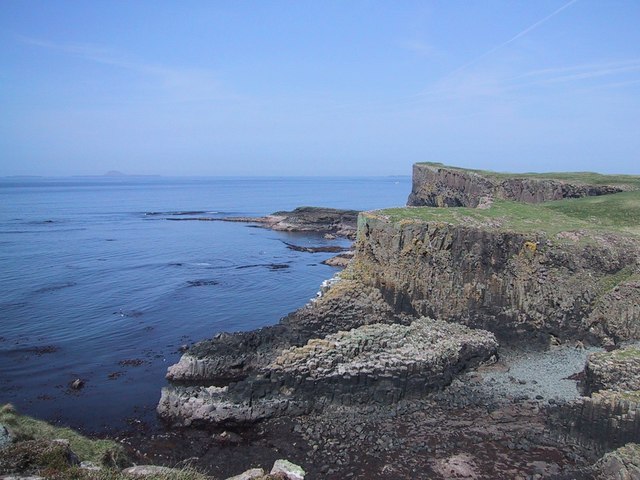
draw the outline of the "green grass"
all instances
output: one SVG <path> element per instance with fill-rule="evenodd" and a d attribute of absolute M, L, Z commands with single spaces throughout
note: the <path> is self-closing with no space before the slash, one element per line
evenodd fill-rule
<path fill-rule="evenodd" d="M 64 470 L 55 472 L 50 472 L 46 477 L 51 480 L 132 480 L 134 477 L 123 474 L 121 471 L 112 469 L 104 469 L 100 471 L 88 471 L 75 467 Z M 143 477 L 149 480 L 205 480 L 210 478 L 191 468 L 182 468 L 169 473 L 164 473 Z"/>
<path fill-rule="evenodd" d="M 608 292 L 617 286 L 624 282 L 640 279 L 640 276 L 634 273 L 633 268 L 629 266 L 624 268 L 613 274 L 607 275 L 601 278 L 599 282 L 601 287 L 601 292 L 605 293 Z"/>
<path fill-rule="evenodd" d="M 640 189 L 640 175 L 606 175 L 593 172 L 549 172 L 539 173 L 533 172 L 519 173 L 497 172 L 475 169 L 467 169 L 445 165 L 441 163 L 431 162 L 420 162 L 416 165 L 424 165 L 474 173 L 497 180 L 504 180 L 512 178 L 553 179 L 573 183 L 596 185 L 625 185 L 632 189 Z"/>
<path fill-rule="evenodd" d="M 636 348 L 624 348 L 626 349 L 621 349 L 611 352 L 611 357 L 617 360 L 621 360 L 640 359 L 640 350 Z"/>
<path fill-rule="evenodd" d="M 453 208 L 416 207 L 386 209 L 372 212 L 373 215 L 382 215 L 388 217 L 392 222 L 409 221 L 420 221 L 439 222 L 528 233 L 541 231 L 551 235 L 566 231 L 582 231 L 601 232 L 612 231 L 640 236 L 640 191 L 631 191 L 616 194 L 576 199 L 568 199 L 538 204 L 531 204 L 495 199 L 490 208 L 482 209 L 461 207 Z"/>
<path fill-rule="evenodd" d="M 9 429 L 16 441 L 65 439 L 69 441 L 71 449 L 83 461 L 90 461 L 98 465 L 119 465 L 127 461 L 123 446 L 113 441 L 107 440 L 92 440 L 68 428 L 55 427 L 43 421 L 19 414 L 9 405 L 2 405 L 0 409 L 0 423 Z"/>

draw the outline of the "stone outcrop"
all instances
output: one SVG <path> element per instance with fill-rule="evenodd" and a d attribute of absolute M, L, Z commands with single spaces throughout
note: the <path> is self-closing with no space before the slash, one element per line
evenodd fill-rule
<path fill-rule="evenodd" d="M 551 416 L 550 425 L 559 432 L 561 440 L 574 442 L 600 454 L 622 446 L 630 442 L 640 442 L 640 396 L 637 392 L 629 393 L 605 390 L 594 394 L 590 397 L 585 397 L 558 408 Z"/>
<path fill-rule="evenodd" d="M 630 347 L 610 352 L 602 352 L 591 354 L 588 359 L 585 369 L 585 389 L 589 392 L 597 392 L 601 390 L 610 390 L 620 392 L 625 392 L 640 391 L 640 350 L 634 347 Z"/>
<path fill-rule="evenodd" d="M 596 480 L 636 480 L 640 479 L 640 445 L 634 443 L 630 443 L 607 454 L 594 465 L 594 472 Z"/>
<path fill-rule="evenodd" d="M 261 366 L 269 364 L 277 357 L 282 349 L 302 345 L 312 338 L 321 338 L 329 334 L 358 327 L 362 325 L 376 323 L 408 323 L 410 319 L 396 315 L 392 308 L 384 302 L 379 291 L 354 280 L 344 279 L 328 288 L 320 299 L 303 307 L 282 319 L 278 324 L 252 331 L 231 334 L 223 333 L 210 340 L 199 342 L 184 355 L 179 362 L 168 369 L 167 379 L 176 384 L 196 384 L 208 386 L 223 386 L 233 381 L 242 380 Z"/>
<path fill-rule="evenodd" d="M 622 187 L 611 185 L 592 185 L 569 182 L 557 179 L 515 175 L 504 178 L 484 172 L 449 167 L 439 164 L 419 163 L 414 165 L 412 190 L 407 204 L 411 206 L 454 207 L 476 207 L 488 198 L 496 198 L 531 203 L 536 203 L 567 198 L 575 198 L 608 194 L 622 191 Z"/>
<path fill-rule="evenodd" d="M 555 336 L 561 339 L 578 338 L 615 342 L 638 337 L 640 333 L 640 284 L 632 279 L 640 270 L 640 245 L 634 238 L 605 234 L 589 236 L 587 241 L 580 235 L 568 238 L 563 232 L 553 235 L 542 232 L 523 233 L 498 226 L 476 225 L 472 222 L 444 222 L 437 219 L 408 219 L 394 221 L 384 214 L 369 212 L 361 215 L 355 258 L 352 265 L 353 275 L 365 284 L 380 290 L 386 300 L 396 311 L 442 319 L 492 331 L 505 337 Z"/>
<path fill-rule="evenodd" d="M 265 474 L 264 468 L 254 468 L 232 477 L 227 478 L 226 480 L 304 480 L 306 473 L 303 468 L 285 459 L 277 459 L 274 463 L 269 474 Z"/>
<path fill-rule="evenodd" d="M 283 475 L 289 480 L 303 480 L 306 474 L 304 470 L 299 466 L 294 464 L 288 460 L 280 459 L 275 462 L 270 472 L 271 475 Z"/>
<path fill-rule="evenodd" d="M 589 355 L 585 368 L 584 388 L 591 397 L 583 397 L 562 407 L 553 418 L 555 425 L 566 438 L 570 438 L 601 453 L 613 448 L 618 448 L 629 442 L 640 442 L 640 350 L 633 347 L 607 352 L 599 352 Z"/>
<path fill-rule="evenodd" d="M 241 424 L 281 415 L 295 415 L 321 409 L 327 404 L 349 405 L 360 404 L 390 404 L 441 388 L 448 384 L 458 372 L 494 358 L 497 352 L 497 343 L 492 334 L 458 325 L 424 318 L 407 325 L 395 324 L 373 324 L 309 340 L 305 345 L 282 350 L 271 363 L 257 367 L 246 379 L 220 387 L 168 387 L 163 390 L 158 410 L 161 415 L 175 424 L 211 423 L 218 424 Z"/>
<path fill-rule="evenodd" d="M 222 221 L 255 223 L 277 231 L 300 232 L 312 232 L 324 234 L 328 236 L 339 236 L 354 239 L 356 234 L 357 219 L 359 212 L 354 210 L 348 210 L 319 207 L 299 207 L 291 211 L 280 211 L 264 217 L 228 217 L 217 219 Z"/>

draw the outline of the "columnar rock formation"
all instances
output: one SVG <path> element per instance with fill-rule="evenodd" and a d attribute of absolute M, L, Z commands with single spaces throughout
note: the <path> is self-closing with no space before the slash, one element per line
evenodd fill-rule
<path fill-rule="evenodd" d="M 579 235 L 575 238 L 561 234 L 552 236 L 542 232 L 519 232 L 497 226 L 442 221 L 437 218 L 394 220 L 382 212 L 371 212 L 361 215 L 353 273 L 365 284 L 376 287 L 396 310 L 443 319 L 489 330 L 503 336 L 551 335 L 561 338 L 586 338 L 617 341 L 638 337 L 640 333 L 640 284 L 635 281 L 626 282 L 620 273 L 640 271 L 640 246 L 637 241 L 609 236 L 591 237 L 587 243 Z M 615 290 L 609 281 L 618 277 L 622 280 Z"/>
<path fill-rule="evenodd" d="M 270 333 L 251 345 L 263 348 L 262 352 L 251 357 L 252 348 L 242 341 L 247 339 L 246 335 L 219 337 L 207 346 L 211 353 L 200 359 L 193 352 L 170 369 L 168 375 L 175 385 L 163 389 L 158 412 L 174 424 L 189 425 L 195 423 L 242 424 L 276 416 L 301 414 L 320 409 L 327 404 L 348 405 L 374 403 L 388 404 L 441 388 L 451 382 L 455 374 L 496 358 L 497 344 L 493 335 L 485 331 L 473 330 L 463 326 L 424 318 L 403 325 L 404 318 L 397 317 L 394 324 L 377 322 L 310 339 L 304 344 L 301 336 L 289 336 L 290 342 L 286 343 L 287 334 L 291 334 L 290 325 L 279 324 L 279 329 L 261 330 Z M 349 286 L 338 285 L 334 289 L 354 289 L 358 284 L 344 280 Z M 227 343 L 230 338 L 235 349 Z M 278 330 L 282 335 L 271 335 Z"/>

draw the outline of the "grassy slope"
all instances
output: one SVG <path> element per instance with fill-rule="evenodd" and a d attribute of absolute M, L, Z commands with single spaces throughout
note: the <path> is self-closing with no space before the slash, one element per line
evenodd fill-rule
<path fill-rule="evenodd" d="M 43 421 L 19 414 L 9 405 L 2 405 L 0 409 L 0 423 L 7 427 L 15 438 L 14 442 L 20 442 L 28 440 L 44 440 L 65 439 L 69 441 L 71 449 L 82 461 L 89 461 L 97 465 L 104 465 L 111 467 L 115 464 L 125 464 L 129 463 L 123 448 L 119 443 L 109 440 L 92 440 L 70 429 L 53 426 Z M 60 469 L 53 466 L 45 469 L 44 476 L 56 480 L 131 480 L 131 476 L 123 474 L 118 468 L 105 468 L 99 471 L 92 471 L 73 467 Z M 208 477 L 190 468 L 182 468 L 163 473 L 145 477 L 154 480 L 206 480 Z"/>
<path fill-rule="evenodd" d="M 92 440 L 70 429 L 53 426 L 43 421 L 19 414 L 9 405 L 0 406 L 0 423 L 8 428 L 17 441 L 32 440 L 44 440 L 65 439 L 69 441 L 72 451 L 77 454 L 80 459 L 90 461 L 100 465 L 105 461 L 113 461 L 117 462 L 126 458 L 123 447 L 118 443 L 108 440 Z"/>
<path fill-rule="evenodd" d="M 388 216 L 392 221 L 411 220 L 434 221 L 523 232 L 527 233 L 541 231 L 554 235 L 563 231 L 572 231 L 613 232 L 640 236 L 640 190 L 611 195 L 562 200 L 538 204 L 530 204 L 501 200 L 496 200 L 488 209 L 415 207 L 386 209 L 373 213 Z"/>
<path fill-rule="evenodd" d="M 467 169 L 456 167 L 448 166 L 441 163 L 431 162 L 421 162 L 417 165 L 426 165 L 430 166 L 474 173 L 497 180 L 505 180 L 511 178 L 553 179 L 578 184 L 601 185 L 625 185 L 629 188 L 634 189 L 640 189 L 640 176 L 634 175 L 607 175 L 591 172 L 556 172 L 536 173 L 532 172 L 522 173 L 507 173 L 473 169 Z"/>

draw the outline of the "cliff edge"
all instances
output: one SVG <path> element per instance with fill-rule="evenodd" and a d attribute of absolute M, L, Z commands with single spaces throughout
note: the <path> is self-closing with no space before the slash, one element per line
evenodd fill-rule
<path fill-rule="evenodd" d="M 453 207 L 475 207 L 494 198 L 530 203 L 537 203 L 568 198 L 577 198 L 610 194 L 638 188 L 637 177 L 626 175 L 603 175 L 585 172 L 577 173 L 527 173 L 521 174 L 501 173 L 453 167 L 437 163 L 418 163 L 413 166 L 413 175 L 412 190 L 407 203 L 410 206 Z"/>

